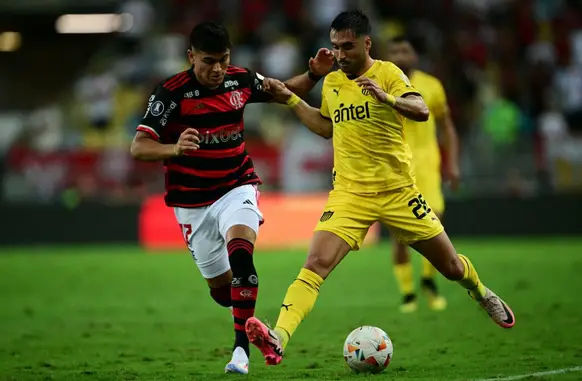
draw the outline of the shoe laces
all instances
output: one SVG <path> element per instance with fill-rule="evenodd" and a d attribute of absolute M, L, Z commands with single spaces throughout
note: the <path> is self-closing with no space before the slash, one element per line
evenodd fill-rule
<path fill-rule="evenodd" d="M 505 312 L 500 300 L 497 296 L 492 296 L 482 301 L 482 304 L 489 313 L 495 315 L 504 314 Z"/>
<path fill-rule="evenodd" d="M 265 318 L 264 323 L 270 332 L 274 336 L 278 339 L 276 344 L 270 341 L 269 340 L 269 344 L 278 356 L 283 356 L 283 352 L 282 345 L 281 346 L 282 341 L 278 334 L 277 333 L 272 327 L 271 323 L 266 319 Z"/>

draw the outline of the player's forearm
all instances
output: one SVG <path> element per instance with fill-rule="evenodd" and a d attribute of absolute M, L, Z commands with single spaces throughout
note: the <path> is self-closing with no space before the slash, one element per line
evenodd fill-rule
<path fill-rule="evenodd" d="M 135 138 L 131 145 L 131 154 L 134 159 L 144 161 L 162 161 L 176 156 L 175 145 L 171 144 L 163 144 L 148 138 Z"/>
<path fill-rule="evenodd" d="M 318 109 L 312 107 L 302 100 L 300 98 L 299 100 L 295 100 L 296 104 L 291 106 L 292 110 L 301 122 L 312 132 L 326 139 L 330 139 L 333 135 L 333 123 L 323 117 Z"/>
<path fill-rule="evenodd" d="M 451 118 L 448 113 L 441 118 L 437 119 L 437 124 L 442 131 L 443 141 L 444 148 L 447 153 L 448 157 L 450 161 L 453 165 L 457 165 L 458 161 L 458 157 L 459 147 L 458 138 L 455 127 Z"/>
<path fill-rule="evenodd" d="M 424 102 L 421 97 L 408 97 L 404 98 L 400 97 L 389 97 L 387 103 L 402 115 L 407 118 L 415 121 L 420 122 L 427 121 L 429 117 L 429 110 L 427 106 Z"/>
<path fill-rule="evenodd" d="M 304 98 L 313 88 L 317 84 L 319 77 L 312 75 L 313 79 L 309 76 L 309 71 L 295 77 L 291 78 L 284 82 L 285 86 L 290 90 L 301 98 Z"/>

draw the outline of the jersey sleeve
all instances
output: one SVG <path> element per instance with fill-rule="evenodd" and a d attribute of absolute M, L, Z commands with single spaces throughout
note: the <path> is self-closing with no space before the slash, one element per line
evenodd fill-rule
<path fill-rule="evenodd" d="M 247 103 L 265 103 L 269 102 L 273 100 L 273 98 L 271 94 L 263 90 L 263 84 L 264 76 L 258 73 L 249 70 L 251 95 Z"/>
<path fill-rule="evenodd" d="M 396 97 L 402 97 L 408 95 L 421 95 L 411 83 L 409 79 L 405 73 L 395 65 L 391 64 L 385 71 L 385 82 L 386 88 L 388 93 Z"/>
<path fill-rule="evenodd" d="M 177 117 L 180 113 L 180 105 L 172 99 L 172 95 L 169 90 L 161 86 L 158 86 L 151 95 L 148 101 L 148 105 L 145 114 L 136 130 L 148 133 L 157 141 L 166 125 Z"/>
<path fill-rule="evenodd" d="M 332 120 L 331 119 L 331 118 L 328 105 L 326 93 L 326 84 L 325 81 L 322 87 L 320 113 L 324 118 Z"/>
<path fill-rule="evenodd" d="M 442 84 L 440 81 L 436 80 L 434 86 L 434 110 L 431 110 L 434 114 L 436 118 L 443 117 L 448 111 L 448 104 L 447 100 L 446 93 Z"/>

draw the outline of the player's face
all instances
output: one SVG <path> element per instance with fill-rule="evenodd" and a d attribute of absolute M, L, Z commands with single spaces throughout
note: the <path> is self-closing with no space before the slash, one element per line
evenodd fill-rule
<path fill-rule="evenodd" d="M 388 47 L 388 55 L 387 59 L 392 62 L 405 72 L 409 71 L 415 67 L 417 62 L 417 56 L 412 45 L 408 42 L 399 42 L 397 43 L 391 43 Z"/>
<path fill-rule="evenodd" d="M 222 84 L 228 66 L 230 62 L 230 49 L 222 53 L 208 53 L 201 51 L 195 51 L 189 50 L 188 54 L 190 62 L 194 67 L 194 72 L 198 81 L 204 86 L 211 88 L 215 88 Z"/>
<path fill-rule="evenodd" d="M 336 59 L 341 70 L 348 74 L 361 74 L 360 71 L 365 65 L 371 45 L 371 40 L 369 36 L 364 36 L 356 37 L 354 33 L 350 30 L 337 31 L 332 29 L 330 32 L 330 38 L 335 59 Z"/>

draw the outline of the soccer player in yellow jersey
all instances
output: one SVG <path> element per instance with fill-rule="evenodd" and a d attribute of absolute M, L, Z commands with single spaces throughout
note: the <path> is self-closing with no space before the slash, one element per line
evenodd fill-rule
<path fill-rule="evenodd" d="M 331 24 L 330 33 L 332 48 L 340 70 L 326 75 L 322 91 L 322 104 L 320 109 L 312 108 L 278 81 L 270 79 L 264 82 L 265 90 L 271 92 L 277 102 L 286 103 L 309 129 L 322 136 L 333 137 L 334 155 L 334 180 L 327 204 L 316 228 L 305 264 L 289 288 L 282 304 L 276 327 L 272 329 L 256 318 L 247 319 L 245 328 L 250 341 L 259 348 L 270 366 L 281 362 L 284 350 L 295 330 L 313 307 L 324 280 L 350 251 L 358 249 L 371 225 L 378 220 L 389 227 L 399 242 L 411 246 L 423 255 L 448 279 L 460 283 L 500 327 L 511 328 L 515 321 L 513 314 L 505 302 L 481 283 L 475 269 L 468 258 L 456 252 L 436 215 L 416 188 L 411 162 L 412 156 L 403 134 L 404 120 L 426 121 L 430 113 L 423 99 L 402 71 L 395 64 L 372 59 L 369 54 L 371 43 L 368 17 L 358 11 L 340 13 Z"/>
<path fill-rule="evenodd" d="M 416 185 L 434 213 L 441 219 L 444 212 L 445 206 L 441 181 L 441 159 L 438 141 L 437 132 L 441 133 L 446 151 L 449 159 L 443 169 L 445 180 L 449 183 L 453 190 L 457 189 L 459 179 L 458 156 L 458 141 L 454 125 L 449 113 L 445 91 L 440 81 L 436 78 L 416 68 L 418 59 L 412 43 L 404 35 L 392 38 L 388 47 L 388 59 L 400 68 L 409 78 L 412 84 L 421 94 L 430 111 L 430 116 L 428 121 L 420 123 L 410 120 L 405 123 L 404 134 L 413 156 L 413 167 L 416 177 Z M 403 299 L 401 307 L 402 312 L 412 312 L 417 309 L 416 296 L 413 278 L 413 270 L 407 246 L 393 239 L 393 251 L 394 271 Z M 434 310 L 441 310 L 446 308 L 446 300 L 439 292 L 435 281 L 436 269 L 427 259 L 423 258 L 423 268 L 420 286 L 427 296 L 430 308 Z"/>

